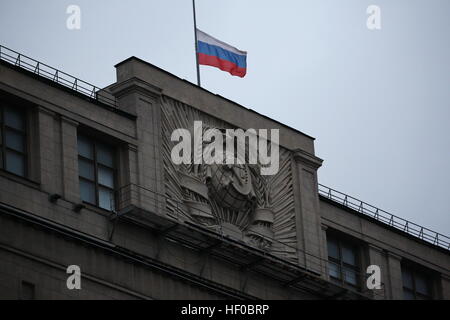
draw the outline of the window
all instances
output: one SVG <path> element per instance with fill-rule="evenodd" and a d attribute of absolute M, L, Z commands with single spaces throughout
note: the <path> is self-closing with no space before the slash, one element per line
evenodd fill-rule
<path fill-rule="evenodd" d="M 27 160 L 26 127 L 26 118 L 23 111 L 5 104 L 0 104 L 0 169 L 4 170 L 19 176 L 25 177 L 27 174 Z"/>
<path fill-rule="evenodd" d="M 430 279 L 430 275 L 413 267 L 402 265 L 402 269 L 403 291 L 405 300 L 425 300 L 432 299 L 432 288 Z"/>
<path fill-rule="evenodd" d="M 20 296 L 21 300 L 34 300 L 35 298 L 35 285 L 31 283 L 24 281 L 22 281 L 21 285 L 21 289 Z"/>
<path fill-rule="evenodd" d="M 355 287 L 359 287 L 360 280 L 359 278 L 360 270 L 359 265 L 358 248 L 353 243 L 346 241 L 327 235 L 328 257 L 329 275 L 332 281 L 342 284 Z"/>
<path fill-rule="evenodd" d="M 79 170 L 80 192 L 82 201 L 92 204 L 107 210 L 114 210 L 115 206 L 115 198 L 114 194 L 115 184 L 115 149 L 108 145 L 79 134 L 78 139 L 78 158 Z"/>

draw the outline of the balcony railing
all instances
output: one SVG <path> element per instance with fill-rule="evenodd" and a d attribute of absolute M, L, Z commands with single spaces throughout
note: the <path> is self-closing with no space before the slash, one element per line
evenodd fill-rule
<path fill-rule="evenodd" d="M 0 45 L 0 60 L 8 63 L 14 66 L 28 71 L 45 78 L 85 96 L 114 108 L 117 108 L 117 100 L 108 92 L 91 84 L 45 64 L 6 47 Z"/>
<path fill-rule="evenodd" d="M 324 197 L 360 213 L 370 217 L 378 221 L 395 228 L 420 239 L 448 250 L 450 250 L 450 238 L 444 235 L 399 217 L 348 195 L 323 185 L 319 184 L 319 194 Z"/>

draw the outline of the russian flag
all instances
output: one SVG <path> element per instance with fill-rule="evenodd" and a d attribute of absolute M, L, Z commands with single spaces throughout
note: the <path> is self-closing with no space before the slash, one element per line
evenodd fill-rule
<path fill-rule="evenodd" d="M 229 72 L 229 73 L 234 76 L 245 77 L 247 66 L 246 62 L 247 52 L 239 50 L 197 29 L 197 40 L 198 62 L 201 65 L 206 65 L 216 67 L 223 71 Z"/>

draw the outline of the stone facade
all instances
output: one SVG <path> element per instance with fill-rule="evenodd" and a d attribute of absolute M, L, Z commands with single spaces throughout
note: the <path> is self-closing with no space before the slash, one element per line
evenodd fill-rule
<path fill-rule="evenodd" d="M 317 172 L 323 161 L 315 155 L 313 138 L 172 75 L 133 56 L 117 65 L 117 81 L 105 89 L 117 102 L 116 108 L 7 63 L 0 63 L 0 96 L 2 103 L 20 106 L 27 117 L 27 177 L 19 177 L 0 169 L 0 298 L 75 299 L 313 299 L 329 298 L 350 299 L 403 299 L 402 268 L 406 263 L 419 266 L 432 276 L 432 298 L 450 299 L 450 256 L 448 251 L 372 220 L 319 195 Z M 229 176 L 230 185 L 211 175 L 221 168 L 174 165 L 170 158 L 172 131 L 180 127 L 192 130 L 193 122 L 200 120 L 210 128 L 279 129 L 280 169 L 274 176 L 261 177 L 258 165 L 233 168 L 241 177 Z M 82 201 L 80 191 L 77 139 L 80 132 L 107 141 L 115 147 L 117 162 L 116 174 L 115 211 L 108 211 Z M 327 237 L 330 233 L 357 243 L 360 285 L 353 288 L 329 278 Z M 370 265 L 380 265 L 382 289 L 374 290 L 365 289 L 365 268 Z M 70 264 L 81 267 L 82 290 L 68 290 L 66 269 Z M 224 199 L 230 194 L 236 202 L 230 203 Z M 241 188 L 234 179 L 243 179 Z"/>

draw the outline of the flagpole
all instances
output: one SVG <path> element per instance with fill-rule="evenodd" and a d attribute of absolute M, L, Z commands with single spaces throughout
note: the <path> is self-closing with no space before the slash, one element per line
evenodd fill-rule
<path fill-rule="evenodd" d="M 197 78 L 197 82 L 198 86 L 201 86 L 200 75 L 200 71 L 198 57 L 198 49 L 197 32 L 196 17 L 195 0 L 192 0 L 193 6 L 193 10 L 194 26 L 195 44 L 196 63 Z"/>

